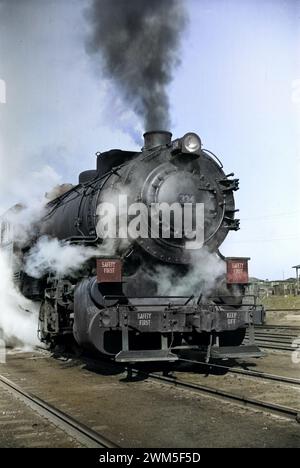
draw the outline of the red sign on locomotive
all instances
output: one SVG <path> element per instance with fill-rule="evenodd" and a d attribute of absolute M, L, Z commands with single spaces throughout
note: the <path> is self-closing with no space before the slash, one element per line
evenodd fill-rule
<path fill-rule="evenodd" d="M 233 257 L 231 258 L 226 258 L 227 268 L 227 283 L 232 284 L 246 284 L 249 282 L 248 269 L 248 262 L 249 258 L 237 258 Z"/>
<path fill-rule="evenodd" d="M 97 279 L 98 283 L 118 283 L 122 282 L 122 264 L 121 260 L 117 259 L 97 259 Z"/>

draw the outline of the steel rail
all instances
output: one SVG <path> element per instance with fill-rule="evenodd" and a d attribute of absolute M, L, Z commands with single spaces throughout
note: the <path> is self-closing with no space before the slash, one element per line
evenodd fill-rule
<path fill-rule="evenodd" d="M 268 312 L 300 312 L 300 309 L 298 308 L 286 308 L 278 309 L 266 308 L 265 311 Z"/>
<path fill-rule="evenodd" d="M 26 404 L 36 411 L 42 416 L 47 418 L 51 422 L 80 442 L 90 448 L 117 448 L 118 446 L 105 437 L 86 426 L 75 419 L 34 395 L 27 392 L 10 380 L 0 374 L 0 385 L 14 395 L 21 399 Z"/>
<path fill-rule="evenodd" d="M 281 330 L 279 329 L 285 330 L 298 331 L 296 332 L 300 331 L 300 326 L 286 325 L 268 325 L 264 324 L 266 325 L 255 325 L 255 330 L 261 330 L 272 329 L 276 329 Z"/>
<path fill-rule="evenodd" d="M 283 340 L 294 339 L 298 338 L 298 335 L 285 334 L 269 333 L 265 332 L 265 333 L 255 331 L 255 336 L 258 337 L 264 337 L 272 339 L 281 339 Z M 247 336 L 248 336 L 247 332 L 246 335 Z"/>
<path fill-rule="evenodd" d="M 256 409 L 265 410 L 266 412 L 278 414 L 285 416 L 300 423 L 300 410 L 276 404 L 250 398 L 232 393 L 219 389 L 180 380 L 173 377 L 162 375 L 152 372 L 148 372 L 142 369 L 127 365 L 128 366 L 121 365 L 115 362 L 109 362 L 109 363 L 110 366 L 124 371 L 128 373 L 128 378 L 132 378 L 133 374 L 138 375 L 142 375 L 157 382 L 160 382 L 189 390 L 195 391 L 201 394 L 206 394 L 220 399 L 224 399 L 243 406 L 247 406 Z M 284 377 L 281 381 L 285 380 L 288 383 L 295 383 L 299 385 L 300 381 L 290 379 Z M 87 361 L 97 366 L 101 363 L 98 360 L 90 359 L 88 357 Z M 275 378 L 280 376 L 273 376 L 270 374 L 264 374 L 270 376 Z M 109 365 L 107 361 L 105 361 L 105 366 Z M 198 361 L 195 362 L 201 365 L 202 363 Z M 206 363 L 209 367 L 210 363 Z"/>
<path fill-rule="evenodd" d="M 271 374 L 260 371 L 256 371 L 245 369 L 240 369 L 213 363 L 208 363 L 201 361 L 192 360 L 188 359 L 180 358 L 179 361 L 181 361 L 199 365 L 201 366 L 204 365 L 204 366 L 226 370 L 231 373 L 243 375 L 257 378 L 267 380 L 275 381 L 286 384 L 300 385 L 300 379 L 293 378 Z"/>
<path fill-rule="evenodd" d="M 294 350 L 294 349 L 291 342 L 290 346 L 285 346 L 288 344 L 286 343 L 280 343 L 282 344 L 271 342 L 272 341 L 269 342 L 257 340 L 255 340 L 255 344 L 259 346 L 260 348 L 271 349 L 281 351 L 286 351 L 290 352 Z"/>
<path fill-rule="evenodd" d="M 171 377 L 164 376 L 154 373 L 141 372 L 140 370 L 131 368 L 131 370 L 141 374 L 146 374 L 150 379 L 168 384 L 174 386 L 183 388 L 189 390 L 191 390 L 203 395 L 207 394 L 222 400 L 226 400 L 255 409 L 266 410 L 270 413 L 278 414 L 294 420 L 300 424 L 300 413 L 298 409 L 292 408 L 277 404 L 255 399 L 218 389 L 206 386 L 184 381 Z"/>
<path fill-rule="evenodd" d="M 272 343 L 282 345 L 289 345 L 293 343 L 291 342 L 297 338 L 295 338 L 283 339 L 279 337 L 280 338 L 267 337 L 263 336 L 255 335 L 255 341 L 258 342 Z M 248 337 L 246 334 L 246 339 L 248 339 Z"/>

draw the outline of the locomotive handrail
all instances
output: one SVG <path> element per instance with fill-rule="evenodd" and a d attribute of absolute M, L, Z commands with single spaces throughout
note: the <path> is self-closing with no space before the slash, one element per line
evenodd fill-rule
<path fill-rule="evenodd" d="M 46 214 L 45 218 L 46 218 L 51 215 L 54 210 L 59 206 L 61 206 L 70 202 L 77 198 L 77 197 L 82 196 L 82 192 L 78 192 L 78 188 L 82 186 L 86 189 L 93 187 L 93 183 L 94 184 L 100 181 L 106 177 L 105 183 L 108 179 L 115 171 L 112 170 L 90 181 L 85 184 L 78 184 L 71 189 L 67 192 L 52 200 L 46 205 L 52 208 L 52 210 L 48 213 Z M 75 197 L 70 199 L 66 201 L 63 200 L 69 196 L 72 191 L 76 193 Z"/>
<path fill-rule="evenodd" d="M 167 295 L 149 296 L 141 296 L 143 297 L 135 296 L 113 295 L 104 295 L 106 296 L 102 296 L 106 299 L 120 299 L 124 298 L 129 299 L 168 299 L 166 298 L 175 299 L 192 299 L 192 296 L 184 295 L 186 296 L 176 296 L 178 295 L 171 296 Z M 217 296 L 209 296 L 208 299 L 220 299 L 220 297 L 225 298 L 238 298 L 239 296 L 233 295 L 219 295 Z M 256 297 L 255 295 L 247 294 L 249 295 L 244 295 L 240 297 L 247 297 L 255 299 Z"/>
<path fill-rule="evenodd" d="M 230 304 L 200 304 L 196 305 L 196 304 L 192 305 L 188 304 L 189 305 L 183 304 L 168 303 L 154 304 L 156 303 L 144 304 L 141 303 L 137 304 L 119 304 L 117 305 L 127 309 L 132 308 L 139 307 L 148 308 L 171 308 L 170 310 L 174 311 L 178 309 L 183 309 L 183 308 L 187 310 L 191 309 L 193 311 L 197 308 L 201 309 L 206 307 L 212 309 L 216 309 L 220 313 L 224 312 L 225 313 L 229 311 L 229 308 L 231 308 L 238 312 L 237 304 L 232 303 Z M 256 310 L 259 306 L 252 304 L 240 304 L 238 307 L 240 309 L 250 308 L 252 310 Z"/>
<path fill-rule="evenodd" d="M 219 164 L 219 165 L 222 170 L 224 166 L 223 165 L 219 158 L 211 151 L 207 149 L 202 149 L 202 152 L 207 153 L 207 154 L 212 156 L 216 159 Z"/>
<path fill-rule="evenodd" d="M 244 308 L 249 307 L 254 308 L 261 307 L 261 305 L 255 303 L 257 302 L 237 304 L 233 302 L 218 304 L 213 304 L 209 302 L 199 303 L 190 303 L 191 299 L 196 299 L 196 297 L 186 296 L 147 296 L 139 297 L 133 296 L 131 297 L 129 296 L 111 295 L 102 296 L 104 300 L 119 300 L 123 299 L 130 300 L 144 300 L 146 299 L 153 300 L 156 302 L 148 303 L 124 304 L 118 304 L 123 307 L 128 308 L 137 306 L 146 307 L 182 307 L 194 309 L 196 307 L 206 307 L 210 308 L 217 309 L 221 312 L 227 312 L 222 310 L 223 307 L 235 307 Z M 187 301 L 182 303 L 177 304 L 171 301 L 174 299 L 187 299 Z M 156 303 L 160 299 L 170 299 L 169 303 Z M 251 297 L 255 298 L 255 296 L 247 295 L 246 297 Z M 236 298 L 236 296 L 223 296 L 226 297 L 231 297 Z M 219 296 L 214 297 L 219 299 Z"/>

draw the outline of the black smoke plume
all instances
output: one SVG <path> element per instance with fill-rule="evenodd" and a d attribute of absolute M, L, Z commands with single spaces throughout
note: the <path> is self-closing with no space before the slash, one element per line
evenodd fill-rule
<path fill-rule="evenodd" d="M 184 0 L 93 0 L 90 8 L 87 13 L 91 28 L 90 34 L 87 40 L 87 52 L 100 58 L 103 71 L 105 77 L 113 80 L 125 103 L 129 108 L 134 110 L 143 120 L 145 130 L 170 129 L 169 100 L 166 86 L 171 82 L 175 68 L 180 62 L 180 54 L 179 47 L 181 37 L 187 22 L 187 17 L 184 7 Z"/>

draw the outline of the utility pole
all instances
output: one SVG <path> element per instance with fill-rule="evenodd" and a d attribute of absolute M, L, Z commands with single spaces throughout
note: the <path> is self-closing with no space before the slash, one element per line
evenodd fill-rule
<path fill-rule="evenodd" d="M 292 267 L 293 268 L 296 270 L 296 295 L 299 295 L 300 289 L 300 285 L 299 283 L 300 279 L 299 275 L 300 265 L 297 265 Z"/>

